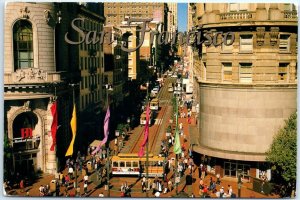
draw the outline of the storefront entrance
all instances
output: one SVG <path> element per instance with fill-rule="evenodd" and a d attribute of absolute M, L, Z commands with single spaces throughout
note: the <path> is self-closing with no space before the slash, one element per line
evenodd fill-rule
<path fill-rule="evenodd" d="M 35 153 L 31 153 L 33 154 L 28 154 L 14 155 L 15 162 L 15 171 L 18 172 L 21 177 L 29 177 L 33 175 L 35 171 L 35 166 L 37 154 Z"/>
<path fill-rule="evenodd" d="M 234 177 L 237 178 L 238 176 L 238 170 L 241 170 L 242 174 L 242 178 L 245 179 L 249 179 L 248 175 L 250 174 L 250 165 L 246 164 L 237 163 L 233 162 L 224 162 L 224 176 Z"/>

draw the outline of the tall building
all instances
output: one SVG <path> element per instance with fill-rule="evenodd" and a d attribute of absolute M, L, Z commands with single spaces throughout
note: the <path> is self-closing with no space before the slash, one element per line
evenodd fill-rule
<path fill-rule="evenodd" d="M 201 44 L 194 52 L 194 76 L 197 83 L 198 100 L 200 104 L 200 108 L 198 130 L 190 134 L 196 136 L 192 140 L 197 141 L 193 149 L 202 156 L 202 160 L 210 166 L 209 171 L 224 176 L 237 177 L 239 168 L 242 172 L 243 178 L 247 179 L 247 175 L 254 177 L 259 177 L 261 171 L 266 171 L 269 180 L 271 178 L 270 167 L 265 161 L 267 151 L 272 143 L 273 137 L 284 124 L 284 120 L 296 111 L 297 100 L 297 12 L 294 5 L 290 4 L 266 3 L 253 4 L 223 3 L 215 4 L 211 3 L 191 4 L 194 13 L 194 27 L 203 33 L 213 36 L 219 32 L 232 32 L 231 36 L 225 37 L 223 33 L 218 35 L 216 42 L 226 41 L 228 45 L 233 41 L 232 45 L 206 46 Z"/>
<path fill-rule="evenodd" d="M 5 41 L 4 45 L 5 53 L 4 80 L 4 119 L 5 135 L 11 147 L 12 157 L 5 164 L 4 168 L 11 170 L 14 174 L 18 173 L 22 176 L 32 177 L 35 172 L 40 171 L 54 174 L 56 172 L 64 168 L 65 154 L 72 138 L 70 126 L 74 101 L 77 109 L 78 123 L 82 120 L 80 112 L 87 108 L 87 104 L 97 100 L 91 98 L 91 90 L 85 94 L 85 88 L 90 89 L 93 84 L 99 88 L 92 91 L 99 93 L 101 80 L 101 57 L 101 47 L 97 47 L 96 54 L 91 55 L 93 47 L 86 45 L 72 45 L 65 40 L 65 35 L 72 41 L 77 41 L 81 38 L 77 32 L 71 28 L 71 23 L 76 17 L 84 18 L 86 23 L 78 24 L 79 20 L 74 23 L 84 31 L 95 29 L 100 30 L 104 20 L 103 16 L 95 4 L 91 8 L 88 4 L 70 3 L 14 3 L 7 3 L 5 11 Z M 58 127 L 56 136 L 52 136 L 51 129 L 53 119 L 51 108 L 56 101 L 57 105 Z M 75 140 L 74 153 L 84 147 L 84 142 L 80 140 Z M 76 138 L 81 138 L 81 125 L 77 130 Z M 89 102 L 82 98 L 83 95 L 89 95 Z M 89 69 L 97 67 L 96 72 L 91 73 Z M 86 77 L 81 81 L 81 76 L 88 76 L 88 82 Z M 52 144 L 54 148 L 50 150 Z"/>
<path fill-rule="evenodd" d="M 104 78 L 103 83 L 112 86 L 113 90 L 112 94 L 107 95 L 111 95 L 110 102 L 114 104 L 115 107 L 119 107 L 122 103 L 126 95 L 126 90 L 125 86 L 128 79 L 128 52 L 121 50 L 122 42 L 128 42 L 127 35 L 122 33 L 121 29 L 115 26 L 109 25 L 104 27 L 104 32 L 111 33 L 114 40 L 113 44 L 109 44 L 109 39 L 107 36 L 104 45 L 104 57 L 105 62 L 104 66 L 105 66 Z"/>
<path fill-rule="evenodd" d="M 168 9 L 168 32 L 171 33 L 176 32 L 178 29 L 178 18 L 177 3 L 167 3 Z"/>
<path fill-rule="evenodd" d="M 140 71 L 140 52 L 138 49 L 137 51 L 129 52 L 128 55 L 128 80 L 134 80 L 139 79 Z M 134 24 L 129 27 L 127 26 L 129 25 L 119 25 L 120 29 L 121 29 L 122 33 L 127 33 L 129 34 L 128 41 L 128 49 L 135 49 L 138 45 L 140 41 L 140 35 L 139 33 L 140 27 L 138 24 Z"/>
<path fill-rule="evenodd" d="M 164 16 L 165 10 L 166 5 L 163 3 L 134 3 L 136 2 L 113 3 L 105 2 L 104 5 L 104 14 L 107 20 L 106 21 L 106 25 L 112 24 L 113 25 L 119 25 L 124 21 L 127 16 L 128 19 L 128 17 L 140 19 L 148 19 L 153 18 L 153 20 L 162 22 L 167 23 L 165 20 Z"/>
<path fill-rule="evenodd" d="M 168 8 L 166 3 L 137 3 L 133 2 L 129 3 L 118 3 L 104 3 L 105 9 L 106 25 L 115 25 L 120 26 L 123 30 L 131 32 L 125 29 L 127 25 L 123 24 L 130 18 L 141 19 L 152 19 L 152 21 L 148 24 L 147 29 L 149 28 L 153 30 L 158 28 L 159 32 L 164 31 L 168 31 Z M 147 80 L 151 76 L 153 72 L 157 72 L 162 70 L 164 63 L 161 61 L 165 58 L 164 53 L 169 51 L 161 51 L 165 48 L 164 45 L 157 46 L 156 44 L 150 45 L 150 32 L 146 32 L 144 41 L 142 45 L 137 52 L 129 53 L 129 60 L 128 67 L 129 65 L 128 73 L 129 71 L 128 77 L 132 80 L 136 80 L 140 82 Z M 135 33 L 140 38 L 141 36 L 139 30 L 141 27 L 141 23 L 137 22 L 131 24 L 135 24 L 137 32 L 132 34 L 134 35 L 129 38 L 129 43 L 132 45 L 138 45 L 138 43 L 131 43 L 131 37 L 135 38 Z"/>
<path fill-rule="evenodd" d="M 56 4 L 52 3 L 8 3 L 5 10 L 5 39 L 4 48 L 5 52 L 4 81 L 4 118 L 5 136 L 8 140 L 11 147 L 12 155 L 12 159 L 5 163 L 4 169 L 8 169 L 13 173 L 18 173 L 23 176 L 31 176 L 35 172 L 40 170 L 49 173 L 53 173 L 57 171 L 56 151 L 49 151 L 52 144 L 51 130 L 52 116 L 50 109 L 57 98 L 58 102 L 58 109 L 59 123 L 61 126 L 58 130 L 56 139 L 61 145 L 57 147 L 57 151 L 65 151 L 68 144 L 67 140 L 70 133 L 70 128 L 66 124 L 70 121 L 72 109 L 72 89 L 68 83 L 75 83 L 79 75 L 76 70 L 75 66 L 69 65 L 63 70 L 57 65 L 56 60 L 55 53 L 59 47 L 55 45 L 55 27 L 63 22 L 64 18 Z M 67 44 L 62 43 L 61 47 Z"/>
<path fill-rule="evenodd" d="M 105 106 L 105 101 L 102 97 L 104 92 L 103 91 L 102 83 L 104 70 L 104 56 L 103 45 L 98 42 L 94 44 L 93 43 L 87 44 L 85 40 L 80 45 L 74 46 L 77 50 L 75 55 L 73 56 L 78 59 L 78 65 L 81 75 L 81 79 L 79 91 L 79 96 L 78 103 L 80 115 L 80 121 L 81 125 L 79 131 L 84 133 L 89 132 L 94 133 L 99 135 L 98 130 L 102 130 L 99 125 L 100 115 Z M 82 30 L 87 34 L 89 31 L 93 31 L 102 32 L 105 20 L 104 15 L 104 7 L 103 3 L 83 3 L 78 6 L 78 10 L 77 17 L 85 20 L 82 21 L 78 21 L 78 26 Z M 83 140 L 88 138 L 84 136 Z M 77 36 L 79 41 L 81 39 Z"/>

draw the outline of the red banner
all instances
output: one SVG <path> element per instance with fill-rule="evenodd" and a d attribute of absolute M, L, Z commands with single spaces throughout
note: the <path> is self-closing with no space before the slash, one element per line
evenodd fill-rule
<path fill-rule="evenodd" d="M 146 122 L 144 130 L 144 138 L 141 145 L 138 155 L 140 157 L 142 157 L 144 154 L 144 150 L 145 146 L 148 141 L 149 133 L 149 128 L 150 114 L 150 110 L 149 105 L 147 105 L 146 112 Z"/>
<path fill-rule="evenodd" d="M 54 151 L 54 150 L 56 143 L 56 138 L 57 126 L 58 122 L 57 113 L 57 101 L 56 101 L 52 104 L 51 108 L 51 112 L 53 117 L 52 125 L 51 126 L 51 130 L 52 140 L 53 140 L 52 144 L 50 148 L 50 151 Z"/>
<path fill-rule="evenodd" d="M 33 137 L 32 136 L 32 128 L 21 128 L 21 135 L 22 139 L 29 138 Z"/>

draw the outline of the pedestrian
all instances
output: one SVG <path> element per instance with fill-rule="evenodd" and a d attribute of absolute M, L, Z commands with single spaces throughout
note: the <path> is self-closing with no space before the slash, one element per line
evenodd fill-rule
<path fill-rule="evenodd" d="M 19 184 L 21 191 L 22 192 L 24 192 L 24 180 L 22 178 Z"/>
<path fill-rule="evenodd" d="M 39 192 L 40 196 L 44 196 L 44 189 L 43 185 L 40 185 L 39 190 L 40 194 Z"/>
<path fill-rule="evenodd" d="M 216 177 L 217 179 L 216 184 L 219 185 L 220 185 L 220 181 L 221 183 L 220 178 L 220 174 L 217 174 Z"/>
<path fill-rule="evenodd" d="M 158 181 L 158 190 L 161 194 L 162 192 L 162 185 L 161 181 Z"/>
<path fill-rule="evenodd" d="M 70 177 L 70 179 L 73 179 L 73 175 L 74 171 L 72 166 L 70 166 L 68 170 L 68 173 Z"/>
<path fill-rule="evenodd" d="M 164 186 L 164 192 L 162 193 L 166 194 L 168 191 L 168 182 L 166 181 L 165 180 L 164 184 L 163 188 Z"/>
<path fill-rule="evenodd" d="M 201 171 L 201 178 L 204 179 L 205 177 L 206 172 L 206 168 L 203 164 Z"/>
<path fill-rule="evenodd" d="M 57 198 L 60 194 L 60 186 L 58 182 L 57 182 L 55 191 L 55 195 Z"/>
<path fill-rule="evenodd" d="M 220 193 L 220 198 L 223 198 L 224 192 L 224 187 L 222 186 L 219 191 Z"/>
<path fill-rule="evenodd" d="M 87 173 L 84 177 L 84 181 L 88 182 L 89 177 L 88 177 Z"/>
<path fill-rule="evenodd" d="M 169 180 L 168 183 L 168 189 L 170 193 L 173 189 L 173 184 L 171 180 Z"/>
<path fill-rule="evenodd" d="M 88 182 L 86 180 L 84 183 L 84 194 L 87 195 L 88 189 Z"/>
<path fill-rule="evenodd" d="M 68 175 L 68 173 L 65 177 L 65 185 L 68 189 L 69 185 L 70 179 Z"/>
<path fill-rule="evenodd" d="M 157 190 L 156 191 L 156 187 L 157 185 L 155 181 L 152 183 L 152 190 L 153 190 L 152 194 L 155 194 Z"/>
<path fill-rule="evenodd" d="M 104 195 L 102 191 L 99 195 L 99 197 L 104 197 Z"/>

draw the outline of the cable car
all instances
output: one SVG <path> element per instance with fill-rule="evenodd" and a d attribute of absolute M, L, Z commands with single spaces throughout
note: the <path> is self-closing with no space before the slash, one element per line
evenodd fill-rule
<path fill-rule="evenodd" d="M 116 176 L 117 175 L 124 175 L 137 176 L 141 175 L 142 176 L 146 176 L 146 155 L 140 158 L 137 153 L 120 153 L 116 156 L 112 156 L 111 163 L 112 161 L 112 174 Z M 151 177 L 163 177 L 164 170 L 163 168 L 163 164 L 164 158 L 162 157 L 152 155 L 154 154 L 149 154 L 148 159 L 149 163 L 148 168 L 148 176 Z"/>
<path fill-rule="evenodd" d="M 145 125 L 146 123 L 146 111 L 145 111 L 141 114 L 140 119 L 140 125 Z M 149 127 L 150 126 L 152 121 L 153 115 L 152 111 L 150 110 Z"/>
<path fill-rule="evenodd" d="M 156 98 L 155 98 L 151 100 L 150 105 L 150 109 L 153 110 L 158 111 L 159 109 L 159 100 Z"/>

